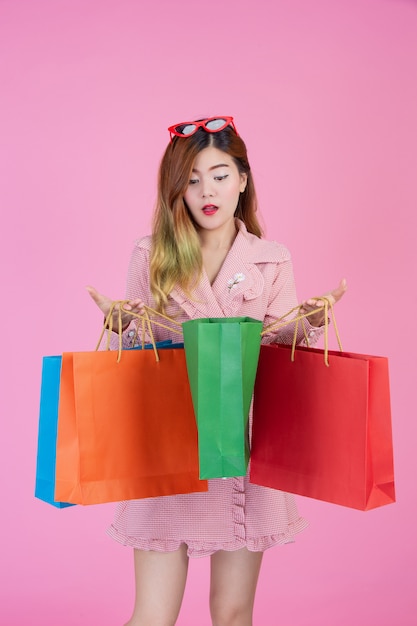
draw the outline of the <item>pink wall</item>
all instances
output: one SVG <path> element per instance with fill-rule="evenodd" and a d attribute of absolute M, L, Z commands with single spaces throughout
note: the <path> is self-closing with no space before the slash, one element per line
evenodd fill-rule
<path fill-rule="evenodd" d="M 0 623 L 9 626 L 121 625 L 129 615 L 133 592 L 130 551 L 113 544 L 104 534 L 114 505 L 57 511 L 33 498 L 41 355 L 94 347 L 102 322 L 82 287 L 89 282 L 115 298 L 123 296 L 126 269 L 134 237 L 148 232 L 158 162 L 169 136 L 165 127 L 182 119 L 205 114 L 232 114 L 248 146 L 269 237 L 285 242 L 293 253 L 300 299 L 335 286 L 342 275 L 348 277 L 349 291 L 337 312 L 345 349 L 390 356 L 398 503 L 365 513 L 299 498 L 300 507 L 312 526 L 292 545 L 267 552 L 259 589 L 255 623 L 261 626 L 410 626 L 416 623 L 416 484 L 415 333 L 417 117 L 417 2 L 402 0 L 213 0 L 209 3 L 163 0 L 146 3 L 132 0 L 3 0 L 0 4 L 0 121 L 2 241 L 3 346 L 1 466 L 2 496 L 0 571 Z M 209 625 L 207 604 L 208 560 L 193 562 L 179 626 Z"/>

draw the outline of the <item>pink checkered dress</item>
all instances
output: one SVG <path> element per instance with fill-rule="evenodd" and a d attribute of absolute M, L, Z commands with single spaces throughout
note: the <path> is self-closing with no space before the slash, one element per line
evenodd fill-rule
<path fill-rule="evenodd" d="M 114 521 L 108 531 L 109 535 L 122 544 L 145 550 L 174 551 L 183 543 L 187 544 L 189 557 L 209 556 L 218 550 L 235 550 L 245 547 L 251 551 L 262 551 L 274 545 L 293 541 L 294 536 L 305 528 L 307 523 L 298 513 L 293 495 L 251 484 L 247 477 L 210 480 L 208 492 L 159 497 L 121 502 L 117 506 Z M 288 250 L 282 245 L 260 239 L 248 233 L 243 223 L 237 220 L 239 231 L 218 275 L 212 285 L 204 274 L 195 292 L 195 297 L 191 302 L 179 288 L 172 291 L 167 314 L 179 322 L 202 317 L 223 317 L 246 316 L 261 320 L 267 325 L 283 315 L 297 304 L 291 259 Z M 151 246 L 150 236 L 137 241 L 132 254 L 127 281 L 127 299 L 141 298 L 145 303 L 154 308 L 149 286 L 149 257 Z M 282 343 L 291 343 L 293 329 L 285 328 L 274 336 L 263 336 L 264 343 L 277 339 Z M 178 336 L 165 329 L 155 327 L 155 340 L 160 341 L 166 339 L 178 340 Z M 132 346 L 134 322 L 123 334 L 124 347 Z M 322 332 L 307 325 L 312 343 Z M 118 343 L 115 335 L 111 342 Z"/>

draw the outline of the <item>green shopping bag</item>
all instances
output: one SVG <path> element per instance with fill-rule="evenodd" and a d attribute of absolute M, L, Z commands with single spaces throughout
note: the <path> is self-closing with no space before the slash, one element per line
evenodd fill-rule
<path fill-rule="evenodd" d="M 262 322 L 248 317 L 236 317 L 234 318 L 207 318 L 191 320 L 183 323 L 183 330 L 187 367 L 198 431 L 200 478 L 212 478 L 242 476 L 246 474 L 249 457 L 248 419 L 256 374 L 260 347 Z"/>

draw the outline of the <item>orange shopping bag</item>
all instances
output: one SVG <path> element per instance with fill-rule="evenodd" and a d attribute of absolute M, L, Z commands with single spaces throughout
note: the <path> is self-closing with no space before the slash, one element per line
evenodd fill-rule
<path fill-rule="evenodd" d="M 207 481 L 199 480 L 197 432 L 183 348 L 166 348 L 159 350 L 159 362 L 152 350 L 123 350 L 119 362 L 115 351 L 63 353 L 62 361 L 57 448 L 55 497 L 63 501 L 80 504 L 91 504 L 208 490 Z"/>
<path fill-rule="evenodd" d="M 250 480 L 254 483 L 361 510 L 367 510 L 394 502 L 395 498 L 388 364 L 388 358 L 328 350 L 329 367 L 323 363 L 324 350 L 310 348 L 297 348 L 294 361 L 291 361 L 290 346 L 272 344 L 261 346 L 254 398 Z"/>

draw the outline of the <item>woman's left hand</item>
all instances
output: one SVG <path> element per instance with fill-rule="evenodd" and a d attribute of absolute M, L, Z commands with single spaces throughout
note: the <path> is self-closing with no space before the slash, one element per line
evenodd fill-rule
<path fill-rule="evenodd" d="M 337 288 L 321 297 L 326 298 L 329 303 L 333 305 L 341 299 L 347 289 L 347 284 L 345 279 L 342 279 Z M 306 313 L 324 305 L 324 300 L 316 299 L 309 299 L 302 303 L 301 312 Z M 312 326 L 319 327 L 324 324 L 325 318 L 324 309 L 307 317 Z"/>

